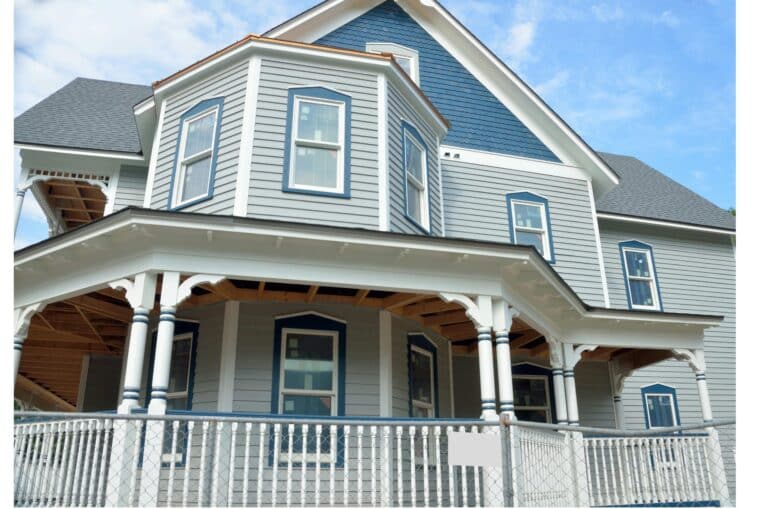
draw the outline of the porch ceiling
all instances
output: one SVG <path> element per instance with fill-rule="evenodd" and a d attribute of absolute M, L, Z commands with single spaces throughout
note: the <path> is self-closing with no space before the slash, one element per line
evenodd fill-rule
<path fill-rule="evenodd" d="M 68 230 L 103 217 L 107 199 L 99 187 L 83 181 L 58 179 L 52 179 L 46 181 L 38 182 L 39 190 L 38 196 L 42 197 L 53 211 L 59 211 Z"/>

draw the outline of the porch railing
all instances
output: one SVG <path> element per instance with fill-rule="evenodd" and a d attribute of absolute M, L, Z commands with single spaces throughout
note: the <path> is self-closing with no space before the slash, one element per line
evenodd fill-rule
<path fill-rule="evenodd" d="M 342 506 L 591 506 L 697 502 L 728 502 L 716 466 L 720 448 L 713 435 L 660 435 L 616 436 L 617 431 L 523 423 L 492 423 L 474 420 L 393 420 L 357 418 L 309 419 L 269 416 L 172 414 L 167 416 L 88 414 L 21 413 L 17 413 L 15 432 L 15 503 L 20 506 Z M 478 455 L 476 462 L 457 461 L 449 445 L 458 431 L 464 436 L 490 438 L 500 452 L 498 465 Z M 615 436 L 584 436 L 589 433 L 611 433 Z"/>

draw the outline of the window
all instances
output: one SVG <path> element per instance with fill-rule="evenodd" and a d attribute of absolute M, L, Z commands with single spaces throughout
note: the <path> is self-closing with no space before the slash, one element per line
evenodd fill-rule
<path fill-rule="evenodd" d="M 641 392 L 642 396 L 647 428 L 671 427 L 680 425 L 679 412 L 676 395 L 676 390 L 672 387 L 662 384 L 653 384 L 653 385 L 642 387 Z"/>
<path fill-rule="evenodd" d="M 406 217 L 429 235 L 430 227 L 426 144 L 416 129 L 412 126 L 404 122 L 403 127 L 404 188 L 405 198 Z"/>
<path fill-rule="evenodd" d="M 366 44 L 366 51 L 373 53 L 391 53 L 398 64 L 418 86 L 419 84 L 419 56 L 416 50 L 392 43 L 382 43 L 372 42 Z"/>
<path fill-rule="evenodd" d="M 287 129 L 288 136 L 285 158 L 284 191 L 349 197 L 350 102 L 349 97 L 327 89 L 316 87 L 314 88 L 289 89 Z"/>
<path fill-rule="evenodd" d="M 410 416 L 417 418 L 437 418 L 437 385 L 436 348 L 423 334 L 409 334 L 408 339 L 408 371 L 410 403 Z"/>
<path fill-rule="evenodd" d="M 518 420 L 548 423 L 552 421 L 550 406 L 549 383 L 549 378 L 544 375 L 513 375 L 513 387 L 515 414 Z"/>
<path fill-rule="evenodd" d="M 218 145 L 223 98 L 203 101 L 182 115 L 173 175 L 169 205 L 169 209 L 177 209 L 212 197 Z"/>
<path fill-rule="evenodd" d="M 514 244 L 532 246 L 547 260 L 554 264 L 554 250 L 551 233 L 548 204 L 548 200 L 532 193 L 526 192 L 512 193 L 507 195 L 511 239 Z"/>
<path fill-rule="evenodd" d="M 637 241 L 628 241 L 619 243 L 627 295 L 629 309 L 662 310 L 662 307 L 651 246 Z"/>

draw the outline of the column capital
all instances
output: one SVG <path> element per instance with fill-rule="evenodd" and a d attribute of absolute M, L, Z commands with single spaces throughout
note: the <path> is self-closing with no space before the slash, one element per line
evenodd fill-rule
<path fill-rule="evenodd" d="M 549 359 L 551 368 L 556 369 L 562 370 L 564 366 L 563 354 L 563 350 L 562 343 L 558 339 L 549 337 L 545 337 L 549 347 Z"/>
<path fill-rule="evenodd" d="M 699 373 L 703 374 L 706 370 L 706 366 L 703 349 L 672 349 L 675 359 L 681 361 L 686 362 L 695 373 L 699 374 Z"/>
<path fill-rule="evenodd" d="M 153 272 L 145 272 L 134 275 L 133 279 L 125 278 L 108 283 L 109 287 L 115 290 L 125 290 L 125 297 L 135 312 L 139 309 L 151 310 L 154 306 L 156 284 L 157 274 Z"/>
<path fill-rule="evenodd" d="M 14 336 L 26 338 L 31 321 L 31 320 L 35 313 L 40 312 L 46 305 L 41 302 L 14 309 L 14 318 L 15 321 L 14 326 Z"/>
<path fill-rule="evenodd" d="M 486 328 L 490 329 L 494 323 L 493 319 L 492 298 L 489 296 L 483 296 L 471 297 L 463 294 L 449 293 L 439 293 L 438 296 L 445 302 L 454 302 L 461 305 L 465 309 L 467 317 L 472 321 L 478 331 L 482 328 Z"/>
<path fill-rule="evenodd" d="M 595 350 L 599 345 L 575 345 L 567 343 L 563 343 L 563 357 L 564 369 L 567 370 L 572 371 L 581 359 L 584 352 Z"/>

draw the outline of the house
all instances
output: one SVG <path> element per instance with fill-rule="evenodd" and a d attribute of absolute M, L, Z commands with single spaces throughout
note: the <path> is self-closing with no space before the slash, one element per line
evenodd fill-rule
<path fill-rule="evenodd" d="M 16 428 L 16 499 L 18 504 L 111 505 L 208 504 L 439 505 L 575 505 L 727 504 L 735 498 L 735 430 L 713 424 L 735 416 L 735 218 L 635 158 L 597 152 L 438 2 L 423 0 L 328 0 L 259 36 L 251 35 L 149 86 L 78 78 L 16 118 L 14 139 L 23 159 L 15 220 L 30 190 L 49 220 L 51 238 L 15 252 L 15 358 L 18 398 L 41 410 L 78 411 L 18 421 Z M 462 440 L 481 450 L 485 440 L 502 440 L 501 468 L 478 453 L 461 465 L 447 462 L 449 446 Z M 700 433 L 642 434 L 637 430 L 701 424 Z M 585 427 L 615 430 L 614 436 L 590 435 Z"/>

